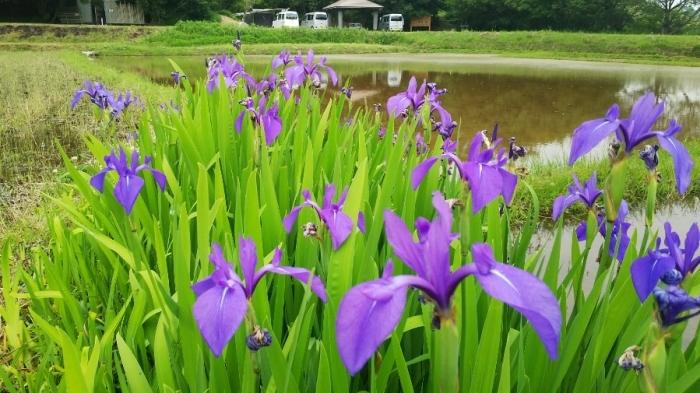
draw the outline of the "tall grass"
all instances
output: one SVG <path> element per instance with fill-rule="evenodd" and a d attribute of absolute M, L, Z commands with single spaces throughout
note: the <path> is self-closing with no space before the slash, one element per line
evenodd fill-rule
<path fill-rule="evenodd" d="M 434 215 L 429 199 L 435 188 L 468 204 L 468 194 L 461 181 L 433 170 L 416 192 L 410 186 L 410 172 L 424 157 L 416 155 L 413 134 L 425 131 L 418 121 L 388 119 L 353 104 L 334 88 L 321 91 L 302 86 L 288 102 L 273 92 L 280 105 L 283 132 L 272 146 L 265 145 L 260 129 L 247 118 L 239 135 L 232 126 L 247 92 L 245 88 L 206 90 L 201 82 L 187 82 L 166 110 L 153 103 L 138 121 L 138 139 L 132 147 L 154 158 L 152 165 L 165 173 L 168 186 L 163 194 L 149 177 L 130 217 L 111 195 L 116 177 L 109 177 L 103 194 L 95 192 L 88 180 L 102 165 L 77 166 L 64 151 L 60 151 L 71 182 L 69 193 L 51 198 L 63 215 L 48 217 L 49 248 L 28 250 L 7 242 L 2 250 L 2 325 L 0 388 L 12 392 L 257 392 L 431 391 L 430 376 L 437 332 L 432 325 L 432 306 L 411 293 L 400 325 L 358 376 L 350 377 L 339 359 L 335 341 L 334 322 L 340 299 L 351 286 L 377 277 L 393 254 L 384 237 L 383 210 L 392 209 L 406 221 Z M 589 291 L 581 284 L 593 250 L 592 238 L 582 244 L 573 240 L 571 249 L 563 250 L 561 222 L 557 228 L 551 253 L 530 249 L 530 241 L 540 220 L 540 199 L 524 180 L 520 192 L 530 207 L 526 222 L 517 233 L 511 230 L 511 210 L 497 200 L 478 213 L 456 208 L 462 242 L 452 242 L 452 263 L 458 267 L 471 258 L 467 247 L 476 242 L 489 242 L 500 260 L 537 274 L 556 293 L 564 318 L 558 360 L 551 361 L 531 327 L 517 313 L 489 297 L 470 279 L 461 284 L 454 301 L 459 336 L 453 347 L 459 358 L 459 385 L 463 391 L 540 392 L 637 392 L 642 376 L 618 368 L 616 360 L 628 346 L 643 343 L 653 320 L 653 299 L 640 305 L 630 281 L 630 263 L 650 246 L 652 233 L 634 231 L 629 251 L 619 266 L 603 256 Z M 212 242 L 221 243 L 228 260 L 234 260 L 239 236 L 250 236 L 263 256 L 282 246 L 285 264 L 314 270 L 327 285 L 329 302 L 323 305 L 304 286 L 292 285 L 282 277 L 264 279 L 250 302 L 257 321 L 272 333 L 272 345 L 253 353 L 245 345 L 246 328 L 240 328 L 220 359 L 213 356 L 199 334 L 191 311 L 195 298 L 190 285 L 211 272 L 208 256 Z M 300 200 L 301 189 L 309 189 L 318 198 L 327 183 L 350 188 L 344 211 L 354 219 L 362 211 L 366 219 L 366 234 L 355 230 L 341 248 L 333 252 L 327 235 L 319 239 L 302 237 L 300 229 L 286 235 L 280 219 Z M 687 348 L 680 340 L 666 340 L 666 372 L 659 381 L 660 391 L 691 392 L 700 388 L 700 341 L 696 332 Z M 88 134 L 84 140 L 93 157 L 102 158 L 117 144 Z M 28 265 L 12 264 L 10 255 L 27 255 Z M 314 214 L 303 210 L 298 223 L 314 222 Z M 678 338 L 687 325 L 677 325 L 668 335 Z M 395 257 L 397 274 L 408 270 Z M 387 137 L 381 138 L 377 132 L 384 124 Z"/>

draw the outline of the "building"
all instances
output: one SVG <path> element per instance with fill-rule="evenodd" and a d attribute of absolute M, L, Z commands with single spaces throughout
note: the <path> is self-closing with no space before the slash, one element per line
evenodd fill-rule
<path fill-rule="evenodd" d="M 274 19 L 277 12 L 285 10 L 281 8 L 277 8 L 259 9 L 254 8 L 250 10 L 245 12 L 237 13 L 236 16 L 242 19 L 245 24 L 262 26 L 271 27 Z"/>
<path fill-rule="evenodd" d="M 60 12 L 59 19 L 61 23 L 82 24 L 117 24 L 140 25 L 145 24 L 145 19 L 143 11 L 136 4 L 121 2 L 117 0 L 108 0 L 86 1 L 76 0 L 75 7 L 68 7 Z"/>

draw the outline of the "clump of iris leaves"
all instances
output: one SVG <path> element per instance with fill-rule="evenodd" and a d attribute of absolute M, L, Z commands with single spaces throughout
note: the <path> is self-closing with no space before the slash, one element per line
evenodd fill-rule
<path fill-rule="evenodd" d="M 140 127 L 115 146 L 88 135 L 84 141 L 100 165 L 78 167 L 63 154 L 73 192 L 53 199 L 61 214 L 46 218 L 51 238 L 49 250 L 24 250 L 6 240 L 2 250 L 2 317 L 0 387 L 9 392 L 313 392 L 427 392 L 458 391 L 482 392 L 697 391 L 700 387 L 700 340 L 688 323 L 698 310 L 698 226 L 681 235 L 668 224 L 660 235 L 654 217 L 659 147 L 672 153 L 679 193 L 687 190 L 692 160 L 674 135 L 681 130 L 674 121 L 663 131 L 652 131 L 665 108 L 651 93 L 641 97 L 625 118 L 614 105 L 604 117 L 586 122 L 574 131 L 571 164 L 597 144 L 610 141 L 610 173 L 607 179 L 575 179 L 554 205 L 555 230 L 551 247 L 533 250 L 530 243 L 539 224 L 539 201 L 517 160 L 526 153 L 509 135 L 475 131 L 465 147 L 452 138 L 457 125 L 439 101 L 448 90 L 412 78 L 405 91 L 370 108 L 353 104 L 350 84 L 341 87 L 332 68 L 311 52 L 294 56 L 284 52 L 272 60 L 269 76 L 258 82 L 245 71 L 240 40 L 234 54 L 207 58 L 207 80 L 192 81 L 173 63 L 173 97 L 169 103 L 138 102 L 128 92 L 117 94 L 98 83 L 86 83 L 73 98 L 72 105 L 94 105 L 108 130 L 123 111 L 140 111 Z M 634 227 L 626 222 L 626 204 L 621 198 L 628 161 L 644 159 L 649 179 L 645 227 Z M 514 232 L 508 206 L 517 191 L 532 203 L 527 221 Z M 585 205 L 590 214 L 572 234 L 564 230 L 561 217 L 576 202 Z M 11 254 L 23 256 L 29 263 L 11 265 Z M 561 247 L 570 235 L 570 249 Z"/>

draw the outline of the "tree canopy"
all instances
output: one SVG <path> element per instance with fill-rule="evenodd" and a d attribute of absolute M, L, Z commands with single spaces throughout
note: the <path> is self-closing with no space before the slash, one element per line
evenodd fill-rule
<path fill-rule="evenodd" d="M 496 30 L 536 30 L 547 29 L 556 30 L 601 32 L 606 31 L 645 32 L 671 34 L 690 32 L 700 33 L 700 0 L 372 0 L 383 5 L 386 13 L 401 13 L 408 19 L 418 16 L 432 15 L 435 28 L 446 29 Z M 213 18 L 217 13 L 230 13 L 255 8 L 288 8 L 302 13 L 319 10 L 335 0 L 119 0 L 123 2 L 135 3 L 142 7 L 149 22 L 167 24 L 182 20 L 204 20 Z M 0 0 L 6 20 L 55 21 L 59 9 L 75 4 L 75 0 Z M 76 0 L 100 5 L 102 0 Z"/>

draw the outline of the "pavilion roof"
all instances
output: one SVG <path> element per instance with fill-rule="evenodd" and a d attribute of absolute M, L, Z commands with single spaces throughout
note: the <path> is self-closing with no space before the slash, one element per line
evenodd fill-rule
<path fill-rule="evenodd" d="M 366 0 L 340 0 L 322 8 L 325 10 L 346 9 L 381 9 L 384 7 L 382 5 Z"/>

